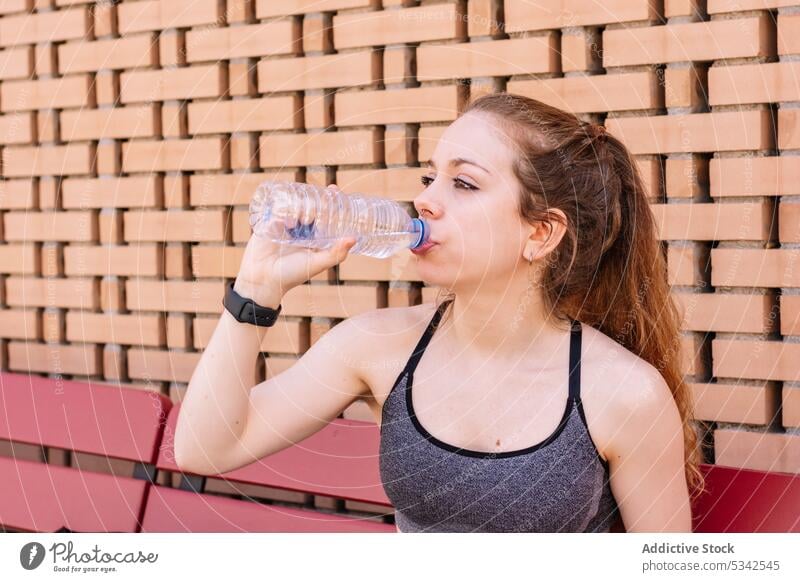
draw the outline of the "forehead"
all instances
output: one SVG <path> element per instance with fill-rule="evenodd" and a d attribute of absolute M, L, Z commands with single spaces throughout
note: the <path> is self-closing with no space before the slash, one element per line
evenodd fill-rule
<path fill-rule="evenodd" d="M 447 127 L 440 138 L 433 153 L 432 158 L 437 167 L 446 165 L 453 158 L 461 157 L 474 160 L 491 171 L 501 173 L 511 167 L 512 151 L 508 145 L 508 139 L 497 124 L 487 114 L 468 113 L 458 118 Z"/>

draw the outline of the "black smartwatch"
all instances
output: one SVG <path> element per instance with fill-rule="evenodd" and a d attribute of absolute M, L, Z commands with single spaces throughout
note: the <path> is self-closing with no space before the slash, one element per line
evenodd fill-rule
<path fill-rule="evenodd" d="M 262 327 L 269 327 L 275 324 L 282 309 L 282 304 L 275 309 L 258 305 L 253 300 L 240 296 L 233 288 L 234 282 L 230 281 L 226 286 L 226 291 L 223 300 L 223 305 L 234 317 L 238 322 L 248 323 Z"/>

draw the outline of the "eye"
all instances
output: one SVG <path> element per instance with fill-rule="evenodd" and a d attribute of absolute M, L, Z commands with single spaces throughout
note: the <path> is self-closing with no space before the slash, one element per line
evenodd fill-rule
<path fill-rule="evenodd" d="M 477 190 L 477 187 L 459 178 L 455 178 L 456 187 L 468 190 Z"/>
<path fill-rule="evenodd" d="M 457 188 L 468 190 L 477 190 L 478 188 L 462 179 L 456 178 L 454 181 Z M 427 176 L 421 176 L 420 180 L 423 186 L 428 187 L 434 180 L 434 178 Z"/>

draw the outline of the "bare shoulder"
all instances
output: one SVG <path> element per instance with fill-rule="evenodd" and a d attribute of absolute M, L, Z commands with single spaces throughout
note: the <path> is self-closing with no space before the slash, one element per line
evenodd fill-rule
<path fill-rule="evenodd" d="M 639 411 L 652 407 L 654 402 L 662 405 L 672 399 L 672 395 L 662 375 L 654 366 L 601 331 L 587 325 L 583 325 L 581 394 L 589 428 L 599 450 L 605 453 L 614 448 L 614 440 L 622 434 L 619 425 L 636 416 Z"/>
<path fill-rule="evenodd" d="M 361 378 L 370 388 L 372 396 L 380 400 L 388 382 L 402 370 L 413 347 L 413 342 L 417 341 L 427 323 L 435 311 L 435 305 L 431 302 L 407 307 L 387 307 L 370 310 L 350 317 L 338 325 L 345 326 L 341 340 L 349 343 L 352 363 Z"/>

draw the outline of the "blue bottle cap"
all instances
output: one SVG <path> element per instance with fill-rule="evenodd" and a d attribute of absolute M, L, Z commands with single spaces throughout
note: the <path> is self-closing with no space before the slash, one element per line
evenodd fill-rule
<path fill-rule="evenodd" d="M 418 233 L 418 237 L 415 243 L 412 244 L 409 248 L 413 249 L 417 248 L 423 244 L 428 240 L 430 232 L 424 220 L 420 218 L 412 218 L 412 232 Z"/>

